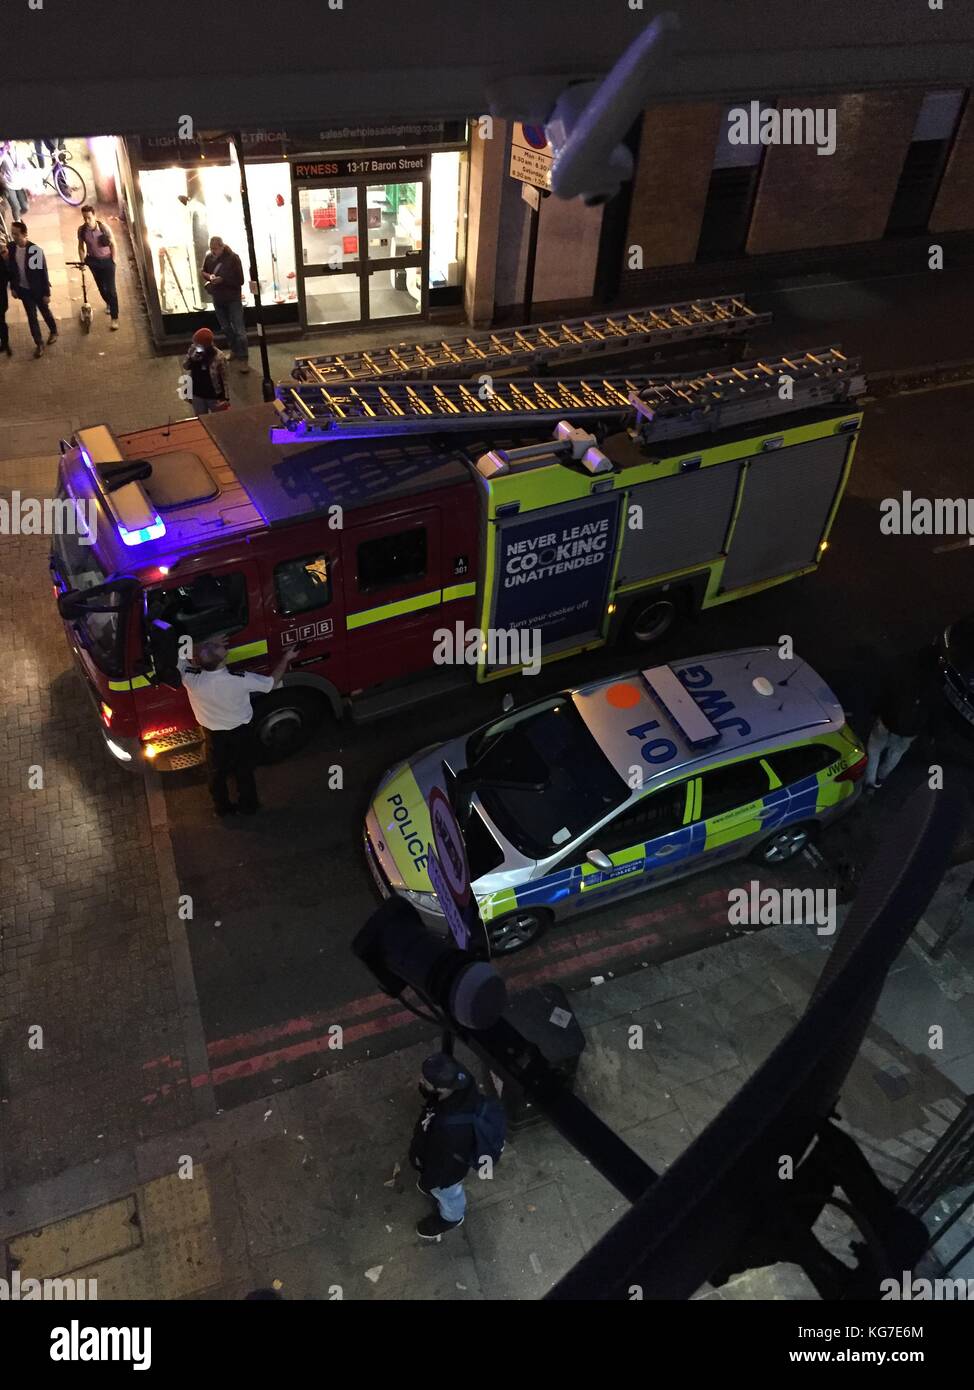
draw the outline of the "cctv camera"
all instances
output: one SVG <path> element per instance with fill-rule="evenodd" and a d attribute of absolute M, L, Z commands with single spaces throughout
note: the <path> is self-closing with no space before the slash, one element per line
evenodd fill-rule
<path fill-rule="evenodd" d="M 582 149 L 575 148 L 570 170 L 571 192 L 563 188 L 564 160 L 559 170 L 560 159 L 578 125 L 579 119 L 588 107 L 591 97 L 598 91 L 599 83 L 582 83 L 570 87 L 562 93 L 546 126 L 546 132 L 553 147 L 552 189 L 563 196 L 580 196 L 586 205 L 593 206 L 603 203 L 615 196 L 622 184 L 632 178 L 634 165 L 631 152 L 621 143 L 614 145 L 606 158 L 600 143 L 589 140 Z"/>

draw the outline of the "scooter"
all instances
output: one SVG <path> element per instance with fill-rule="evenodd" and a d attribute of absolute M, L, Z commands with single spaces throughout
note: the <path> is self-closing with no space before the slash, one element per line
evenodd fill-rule
<path fill-rule="evenodd" d="M 93 309 L 88 300 L 86 284 L 85 263 L 67 261 L 66 265 L 81 269 L 83 300 L 79 313 L 82 332 L 86 334 L 90 332 L 93 319 Z"/>

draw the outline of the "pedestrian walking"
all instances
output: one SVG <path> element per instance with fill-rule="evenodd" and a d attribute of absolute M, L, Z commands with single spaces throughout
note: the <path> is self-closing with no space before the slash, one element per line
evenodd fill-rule
<path fill-rule="evenodd" d="M 21 219 L 26 215 L 29 203 L 29 194 L 27 190 L 26 163 L 16 142 L 8 141 L 0 145 L 0 189 L 9 206 L 14 220 Z"/>
<path fill-rule="evenodd" d="M 57 323 L 49 307 L 51 291 L 46 259 L 41 248 L 29 240 L 27 225 L 19 220 L 12 224 L 13 245 L 8 251 L 8 265 L 11 295 L 21 301 L 26 314 L 31 335 L 35 344 L 34 358 L 39 358 L 45 351 L 38 322 L 38 313 L 43 318 L 49 330 L 48 344 L 52 344 L 59 338 Z"/>
<path fill-rule="evenodd" d="M 932 718 L 941 696 L 941 686 L 935 653 L 929 647 L 898 663 L 886 684 L 867 743 L 866 789 L 872 791 L 880 788 L 919 736 L 929 731 Z"/>
<path fill-rule="evenodd" d="M 472 1075 L 447 1053 L 435 1053 L 424 1060 L 419 1088 L 424 1104 L 413 1135 L 409 1153 L 410 1162 L 419 1174 L 417 1188 L 436 1203 L 437 1211 L 422 1219 L 415 1228 L 422 1239 L 437 1240 L 463 1223 L 466 1207 L 464 1180 L 471 1168 L 480 1165 L 487 1157 L 495 1164 L 503 1151 L 507 1121 L 500 1102 L 481 1094 Z"/>
<path fill-rule="evenodd" d="M 83 222 L 78 229 L 78 259 L 89 268 L 111 319 L 111 330 L 117 332 L 119 311 L 116 287 L 116 266 L 117 249 L 114 237 L 109 227 L 97 218 L 93 205 L 87 204 L 82 207 Z"/>
<path fill-rule="evenodd" d="M 51 156 L 52 166 L 56 155 L 60 154 L 61 158 L 65 159 L 67 155 L 63 140 L 59 138 L 42 137 L 34 140 L 34 147 L 38 168 L 42 170 L 46 167 L 44 155 L 45 147 Z"/>
<path fill-rule="evenodd" d="M 0 240 L 0 352 L 9 357 L 13 355 L 9 343 L 9 331 L 6 319 L 6 315 L 9 301 L 8 296 L 8 289 L 10 277 L 8 257 L 8 243 Z"/>
<path fill-rule="evenodd" d="M 213 301 L 214 310 L 222 331 L 226 337 L 232 355 L 242 372 L 249 372 L 248 346 L 242 298 L 243 270 L 239 256 L 217 236 L 212 236 L 209 243 L 210 251 L 204 261 L 201 272 L 206 289 Z"/>
<path fill-rule="evenodd" d="M 296 652 L 293 646 L 285 652 L 269 676 L 251 671 L 231 671 L 225 666 L 229 645 L 223 636 L 212 636 L 197 646 L 193 665 L 183 658 L 178 660 L 177 667 L 193 713 L 204 734 L 210 791 L 216 816 L 221 817 L 236 813 L 254 814 L 260 809 L 255 774 L 258 751 L 253 722 L 254 712 L 250 697 L 252 693 L 267 693 L 279 685 Z M 231 775 L 235 780 L 238 800 L 234 804 L 229 798 L 228 779 Z"/>
<path fill-rule="evenodd" d="M 195 332 L 189 352 L 183 362 L 183 369 L 191 376 L 191 399 L 194 411 L 198 416 L 228 408 L 229 404 L 225 360 L 215 345 L 212 330 L 204 327 Z"/>

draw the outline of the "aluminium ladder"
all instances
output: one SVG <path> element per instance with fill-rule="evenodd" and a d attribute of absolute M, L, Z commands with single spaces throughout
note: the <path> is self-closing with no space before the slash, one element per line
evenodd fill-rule
<path fill-rule="evenodd" d="M 555 424 L 566 418 L 576 425 L 586 421 L 631 428 L 633 436 L 645 443 L 722 428 L 815 405 L 851 402 L 866 389 L 858 359 L 847 359 L 836 346 L 756 361 L 691 376 L 540 378 L 501 381 L 490 387 L 464 381 L 361 383 L 339 387 L 280 385 L 277 389 L 278 424 L 270 433 L 274 443 L 289 444 L 344 438 L 376 438 Z M 782 395 L 782 382 L 787 378 L 790 385 Z"/>
<path fill-rule="evenodd" d="M 341 354 L 297 358 L 291 375 L 299 382 L 326 386 L 351 382 L 400 379 L 430 380 L 442 378 L 456 379 L 484 372 L 534 371 L 550 364 L 698 339 L 741 337 L 753 328 L 771 321 L 771 313 L 756 313 L 739 294 L 693 300 L 608 315 L 597 315 L 466 335 L 440 341 Z"/>

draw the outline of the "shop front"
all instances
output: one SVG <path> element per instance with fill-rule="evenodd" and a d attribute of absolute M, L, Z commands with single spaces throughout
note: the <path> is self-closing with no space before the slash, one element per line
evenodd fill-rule
<path fill-rule="evenodd" d="M 426 147 L 304 151 L 316 138 L 299 132 L 244 133 L 246 176 L 264 322 L 269 338 L 287 338 L 358 325 L 419 320 L 462 304 L 466 226 L 468 149 L 465 123 L 430 123 L 422 127 L 392 129 L 403 141 L 427 135 Z M 154 338 L 158 347 L 181 346 L 198 326 L 217 323 L 200 271 L 212 236 L 218 236 L 247 262 L 247 243 L 238 171 L 225 138 L 182 141 L 151 138 L 124 141 L 119 160 L 124 197 Z M 245 284 L 243 296 L 248 325 L 254 326 L 254 297 Z M 340 137 L 355 143 L 355 132 Z"/>

